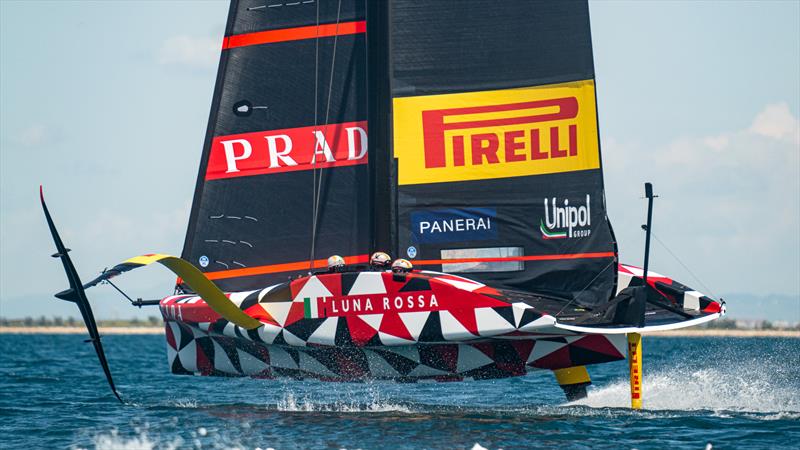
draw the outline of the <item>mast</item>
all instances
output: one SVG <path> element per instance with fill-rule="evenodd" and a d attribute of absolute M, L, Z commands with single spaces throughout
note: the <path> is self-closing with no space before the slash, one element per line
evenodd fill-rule
<path fill-rule="evenodd" d="M 652 225 L 652 215 L 654 198 L 658 196 L 653 195 L 652 183 L 647 182 L 645 185 L 645 196 L 648 200 L 647 222 L 645 226 L 643 226 L 646 232 L 645 252 L 644 254 L 643 279 L 645 286 L 647 282 L 649 262 L 650 245 L 650 241 Z"/>
<path fill-rule="evenodd" d="M 397 256 L 395 229 L 396 213 L 394 194 L 395 175 L 391 161 L 391 89 L 389 71 L 390 62 L 389 23 L 389 2 L 382 0 L 367 0 L 366 5 L 367 33 L 367 77 L 369 138 L 368 151 L 369 156 L 370 200 L 372 205 L 370 221 L 372 228 L 372 251 L 387 251 L 393 256 Z"/>

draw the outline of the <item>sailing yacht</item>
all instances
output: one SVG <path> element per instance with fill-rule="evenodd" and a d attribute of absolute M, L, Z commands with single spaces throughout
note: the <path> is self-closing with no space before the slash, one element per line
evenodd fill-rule
<path fill-rule="evenodd" d="M 371 379 L 458 381 L 520 376 L 537 369 L 552 371 L 570 400 L 584 397 L 590 380 L 586 366 L 631 358 L 632 405 L 641 404 L 641 332 L 689 327 L 724 315 L 724 303 L 647 269 L 619 263 L 615 236 L 606 211 L 588 2 L 584 1 L 485 1 L 233 0 L 230 7 L 211 110 L 182 256 L 142 255 L 119 264 L 85 285 L 81 282 L 48 212 L 47 218 L 72 287 L 56 296 L 79 304 L 110 383 L 114 387 L 84 290 L 133 269 L 158 261 L 178 275 L 174 294 L 154 301 L 132 300 L 135 305 L 157 305 L 165 320 L 169 370 L 182 375 L 314 378 L 333 382 Z M 369 263 L 374 251 L 407 261 L 392 268 Z M 345 265 L 326 266 L 331 255 L 341 255 Z"/>

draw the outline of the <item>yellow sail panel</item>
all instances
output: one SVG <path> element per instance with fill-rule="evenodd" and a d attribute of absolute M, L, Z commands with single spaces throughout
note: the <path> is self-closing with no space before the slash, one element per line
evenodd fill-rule
<path fill-rule="evenodd" d="M 568 172 L 600 168 L 594 80 L 580 81 L 524 88 L 397 98 L 393 98 L 394 136 L 394 155 L 398 160 L 398 184 L 405 185 L 491 179 Z"/>

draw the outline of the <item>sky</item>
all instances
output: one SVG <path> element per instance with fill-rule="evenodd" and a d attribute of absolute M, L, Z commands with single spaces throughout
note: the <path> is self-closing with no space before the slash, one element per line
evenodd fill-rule
<path fill-rule="evenodd" d="M 0 0 L 0 317 L 78 315 L 73 305 L 51 298 L 67 284 L 59 262 L 48 257 L 54 250 L 38 201 L 38 186 L 43 183 L 48 205 L 83 279 L 129 257 L 150 252 L 180 254 L 208 117 L 227 8 L 227 1 L 158 2 L 22 1 Z M 644 243 L 642 225 L 646 211 L 642 183 L 652 181 L 656 190 L 653 230 L 658 239 L 652 246 L 651 268 L 696 288 L 726 298 L 733 306 L 738 298 L 765 302 L 776 296 L 789 299 L 788 317 L 800 320 L 800 14 L 800 1 L 664 2 L 590 1 L 601 141 L 608 212 L 619 241 L 621 261 L 641 265 Z M 118 283 L 136 297 L 157 298 L 169 293 L 175 279 L 165 268 L 153 267 L 121 276 Z M 155 310 L 137 312 L 107 286 L 89 293 L 99 318 L 158 315 Z"/>

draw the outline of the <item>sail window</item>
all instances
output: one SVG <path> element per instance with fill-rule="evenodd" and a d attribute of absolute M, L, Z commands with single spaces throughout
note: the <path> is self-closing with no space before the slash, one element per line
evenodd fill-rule
<path fill-rule="evenodd" d="M 474 272 L 507 272 L 524 270 L 524 261 L 518 260 L 512 258 L 523 256 L 523 247 L 492 247 L 490 248 L 446 249 L 441 250 L 441 260 L 456 260 L 459 262 L 447 263 L 442 263 L 442 271 L 450 273 L 459 272 L 465 273 Z M 511 260 L 503 261 L 486 261 L 483 259 L 492 259 L 495 258 L 508 258 Z M 474 259 L 477 261 L 468 261 Z"/>

